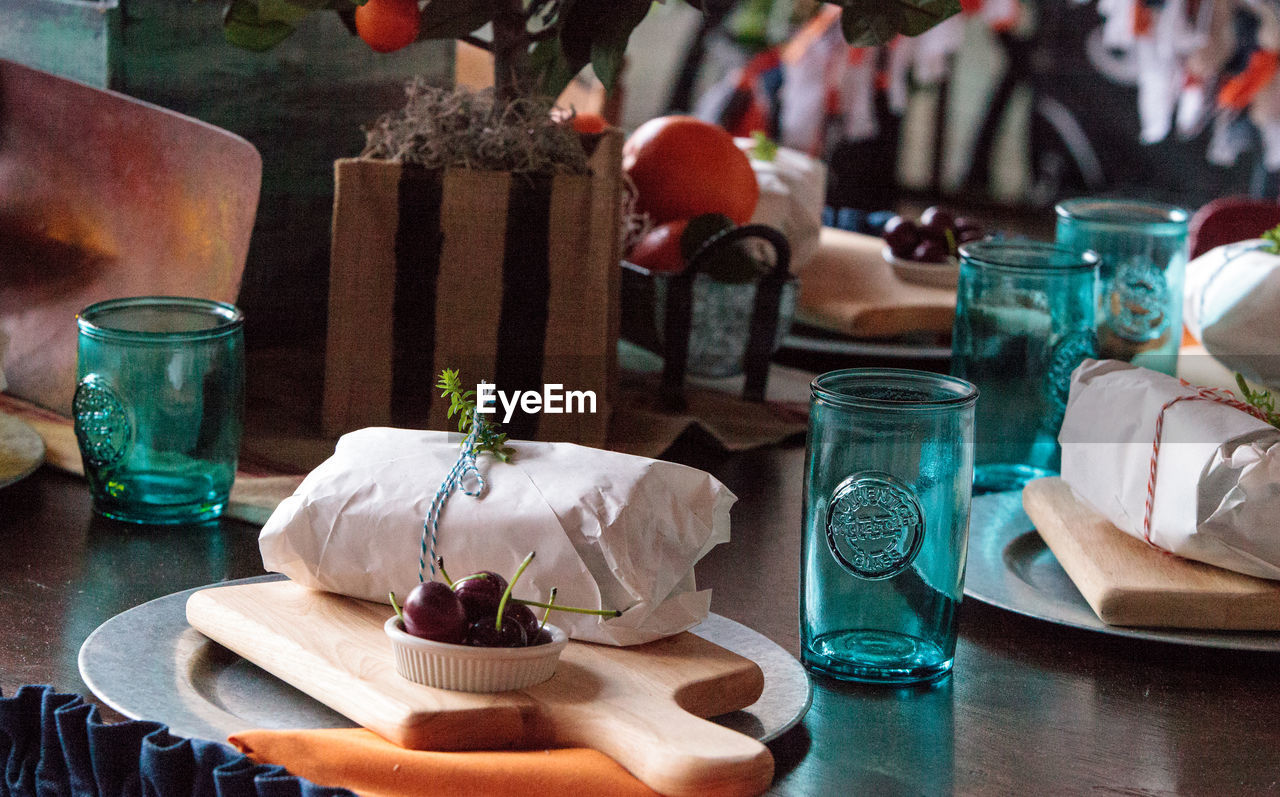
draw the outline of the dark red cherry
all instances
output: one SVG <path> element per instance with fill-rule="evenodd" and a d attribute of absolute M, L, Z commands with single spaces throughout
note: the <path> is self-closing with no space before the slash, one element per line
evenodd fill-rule
<path fill-rule="evenodd" d="M 912 253 L 912 259 L 917 261 L 935 263 L 939 263 L 944 262 L 948 254 L 946 245 L 943 243 L 934 239 L 929 239 L 921 242 Z"/>
<path fill-rule="evenodd" d="M 452 643 L 462 643 L 466 629 L 466 615 L 462 605 L 447 584 L 431 581 L 418 584 L 405 599 L 403 609 L 405 631 L 412 635 L 429 640 Z"/>
<path fill-rule="evenodd" d="M 496 615 L 499 603 L 504 592 L 507 588 L 507 581 L 501 576 L 491 571 L 482 571 L 455 582 L 454 592 L 464 608 L 468 622 L 473 622 L 485 616 L 492 618 Z"/>
<path fill-rule="evenodd" d="M 883 234 L 884 239 L 895 256 L 908 257 L 921 240 L 920 231 L 914 223 L 900 216 L 894 216 L 886 223 Z"/>

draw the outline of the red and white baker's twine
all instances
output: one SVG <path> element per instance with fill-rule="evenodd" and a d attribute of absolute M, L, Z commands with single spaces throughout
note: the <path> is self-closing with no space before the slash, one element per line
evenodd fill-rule
<path fill-rule="evenodd" d="M 1151 456 L 1143 525 L 1143 536 L 1148 544 L 1155 545 L 1151 539 L 1151 527 L 1157 472 L 1157 466 L 1165 415 L 1166 411 L 1176 403 L 1186 400 L 1204 400 L 1229 406 L 1265 421 L 1265 417 L 1261 410 L 1240 400 L 1232 392 L 1218 388 L 1210 388 L 1194 385 L 1184 380 L 1179 380 L 1184 387 L 1190 388 L 1196 392 L 1173 397 L 1162 406 L 1157 417 Z"/>

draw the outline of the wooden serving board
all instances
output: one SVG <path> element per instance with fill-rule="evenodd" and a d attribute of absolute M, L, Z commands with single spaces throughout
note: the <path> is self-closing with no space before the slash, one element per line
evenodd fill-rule
<path fill-rule="evenodd" d="M 754 739 L 702 719 L 746 707 L 760 697 L 764 676 L 757 664 L 688 632 L 629 649 L 571 641 L 563 653 L 555 675 L 548 681 L 521 691 L 481 694 L 435 689 L 408 681 L 396 673 L 391 647 L 382 627 L 391 610 L 386 606 L 307 589 L 287 580 L 209 588 L 193 594 L 187 604 L 188 622 L 205 635 L 358 723 L 401 746 L 412 749 L 457 750 L 523 747 L 590 747 L 608 754 L 654 790 L 671 795 L 746 795 L 762 793 L 772 780 L 773 760 L 767 748 Z"/>
<path fill-rule="evenodd" d="M 1069 486 L 1058 477 L 1031 481 L 1023 490 L 1023 506 L 1043 539 L 1099 618 L 1110 625 L 1223 630 L 1280 630 L 1280 582 L 1257 578 L 1171 555 L 1121 531 L 1092 507 L 1077 497 Z"/>

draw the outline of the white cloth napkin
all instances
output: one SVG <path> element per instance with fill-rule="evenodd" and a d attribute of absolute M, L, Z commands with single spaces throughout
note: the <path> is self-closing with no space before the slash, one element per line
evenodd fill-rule
<path fill-rule="evenodd" d="M 1275 521 L 1280 515 L 1280 430 L 1240 410 L 1207 400 L 1182 400 L 1165 410 L 1151 515 L 1150 542 L 1180 556 L 1260 577 L 1280 580 L 1280 538 Z M 1197 392 L 1169 376 L 1116 361 L 1085 360 L 1074 372 L 1059 440 L 1062 445 L 1062 478 L 1084 499 L 1124 532 L 1143 539 L 1153 446 L 1160 409 L 1173 398 Z"/>
<path fill-rule="evenodd" d="M 537 555 L 512 592 L 517 597 L 545 601 L 552 587 L 558 588 L 556 602 L 570 606 L 623 610 L 621 617 L 610 618 L 554 612 L 552 621 L 577 639 L 616 645 L 639 644 L 682 631 L 704 620 L 709 611 L 710 591 L 696 591 L 692 566 L 713 546 L 729 539 L 729 510 L 737 497 L 707 473 L 677 464 L 569 444 L 516 441 L 510 464 L 482 453 L 477 464 L 487 486 L 479 499 L 455 490 L 440 516 L 437 552 L 453 578 L 488 569 L 508 578 L 530 550 Z M 309 587 L 385 603 L 390 590 L 403 597 L 417 583 L 424 519 L 443 479 L 458 459 L 459 434 L 371 427 L 342 436 L 332 457 L 315 469 L 269 518 L 259 537 L 264 566 Z"/>

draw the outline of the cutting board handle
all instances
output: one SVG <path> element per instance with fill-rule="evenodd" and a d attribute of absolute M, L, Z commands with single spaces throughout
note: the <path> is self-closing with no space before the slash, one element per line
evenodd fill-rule
<path fill-rule="evenodd" d="M 590 702 L 548 710 L 541 718 L 555 726 L 546 730 L 561 745 L 591 747 L 604 752 L 655 791 L 675 797 L 740 797 L 760 794 L 769 788 L 775 768 L 771 753 L 760 741 L 695 716 L 673 703 L 647 703 L 631 707 L 622 702 L 600 703 Z"/>

